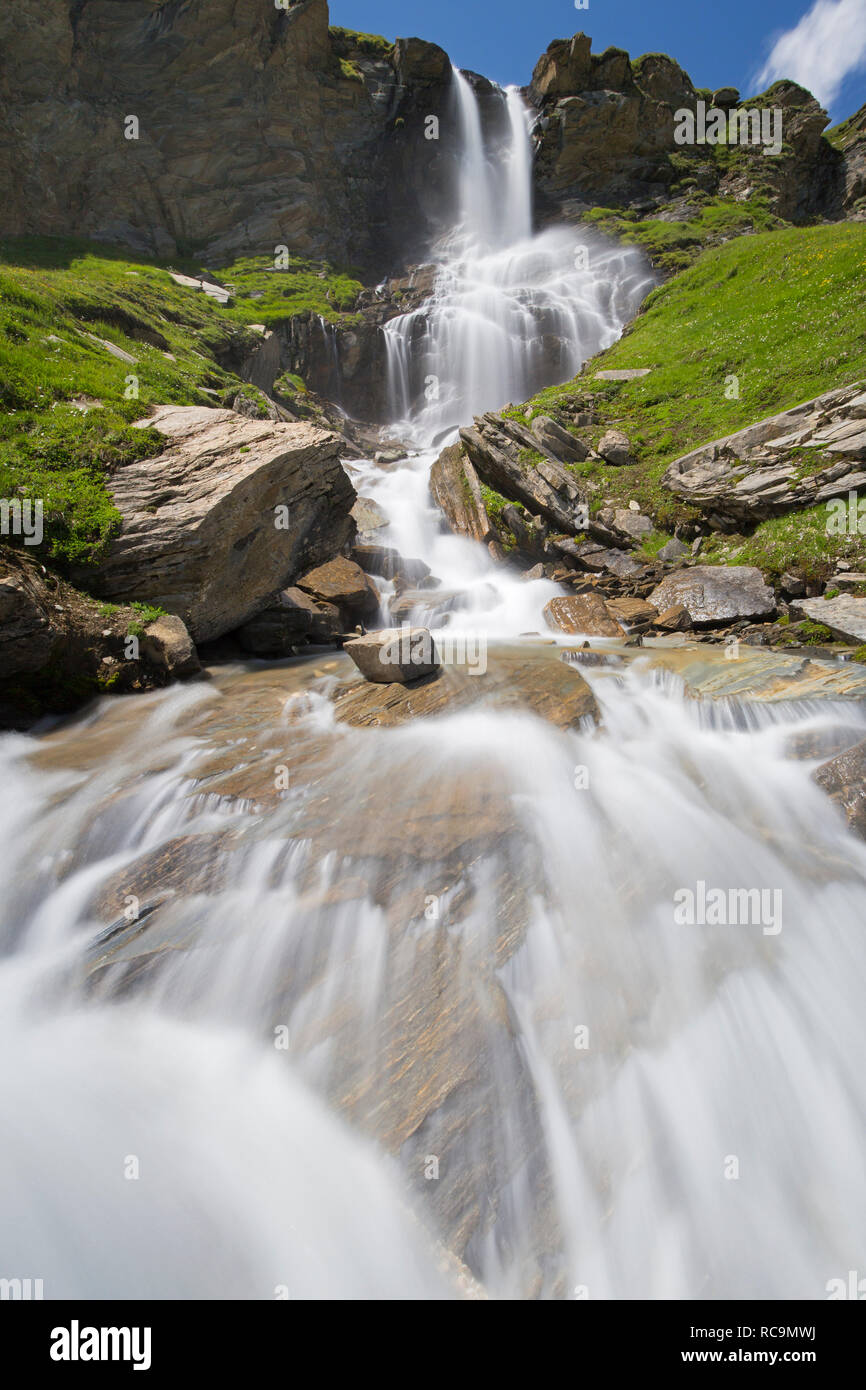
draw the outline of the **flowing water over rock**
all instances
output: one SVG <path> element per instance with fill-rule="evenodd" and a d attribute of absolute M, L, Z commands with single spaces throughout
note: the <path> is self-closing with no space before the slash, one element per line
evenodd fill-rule
<path fill-rule="evenodd" d="M 470 543 L 442 533 L 427 491 L 430 451 L 392 467 L 348 465 L 389 519 L 382 538 L 428 563 L 441 584 L 413 603 L 450 632 L 482 639 L 483 664 L 388 696 L 370 695 L 344 655 L 215 670 L 210 683 L 99 704 L 84 716 L 37 738 L 0 738 L 5 885 L 0 904 L 1 1277 L 42 1277 L 46 1296 L 271 1297 L 823 1298 L 827 1281 L 863 1265 L 866 1223 L 859 1197 L 866 1122 L 866 1077 L 860 1064 L 866 850 L 810 775 L 819 760 L 864 738 L 863 688 L 831 663 L 789 668 L 751 651 L 748 682 L 709 649 L 659 657 L 575 652 L 567 665 L 554 641 L 529 638 L 555 585 L 516 579 Z M 518 94 L 507 94 L 507 148 L 491 160 L 468 83 L 456 77 L 465 146 L 463 216 L 431 304 L 391 330 L 395 422 L 426 448 L 477 411 L 568 373 L 618 333 L 638 304 L 644 270 L 631 251 L 592 252 L 589 270 L 577 269 L 573 232 L 531 234 L 526 119 Z M 423 396 L 429 374 L 440 377 L 439 400 Z M 706 905 L 722 889 L 726 921 Z"/>

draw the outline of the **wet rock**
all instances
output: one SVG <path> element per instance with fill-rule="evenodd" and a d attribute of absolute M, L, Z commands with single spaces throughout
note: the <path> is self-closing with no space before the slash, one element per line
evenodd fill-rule
<path fill-rule="evenodd" d="M 442 511 L 452 531 L 456 534 L 484 543 L 496 540 L 496 531 L 488 515 L 482 496 L 481 487 L 476 470 L 460 444 L 454 444 L 445 449 L 433 465 L 430 476 L 430 490 L 432 498 Z"/>
<path fill-rule="evenodd" d="M 828 627 L 840 640 L 861 644 L 866 643 L 866 599 L 842 594 L 829 600 L 824 599 L 798 600 L 791 604 L 792 615 L 808 619 Z"/>
<path fill-rule="evenodd" d="M 641 599 L 633 597 L 621 597 L 606 600 L 606 606 L 609 613 L 619 622 L 629 629 L 652 624 L 659 616 L 656 608 L 651 604 Z"/>
<path fill-rule="evenodd" d="M 685 607 L 694 627 L 720 626 L 738 619 L 758 619 L 772 616 L 777 608 L 774 595 L 757 568 L 745 566 L 696 566 L 669 574 L 650 594 L 650 601 L 660 613 L 678 605 Z"/>
<path fill-rule="evenodd" d="M 379 609 L 379 594 L 375 586 L 358 564 L 341 556 L 303 574 L 297 581 L 297 587 L 312 597 L 318 602 L 335 605 L 348 616 L 364 617 L 375 617 Z"/>
<path fill-rule="evenodd" d="M 366 680 L 378 684 L 409 683 L 430 675 L 439 669 L 439 660 L 431 634 L 427 629 L 403 627 L 384 630 L 346 642 L 343 647 Z"/>
<path fill-rule="evenodd" d="M 393 548 L 371 544 L 363 544 L 354 546 L 351 557 L 366 573 L 388 579 L 399 578 L 403 583 L 416 585 L 429 578 L 431 574 L 430 568 L 424 561 L 404 557 Z"/>
<path fill-rule="evenodd" d="M 388 520 L 381 508 L 371 499 L 358 496 L 351 510 L 351 515 L 356 524 L 359 535 L 365 536 L 382 528 L 388 524 Z"/>
<path fill-rule="evenodd" d="M 335 436 L 309 425 L 254 421 L 230 411 L 200 407 L 163 406 L 141 424 L 155 427 L 168 439 L 164 453 L 117 469 L 108 483 L 123 520 L 121 532 L 110 544 L 105 559 L 85 577 L 89 587 L 102 596 L 119 601 L 151 601 L 183 620 L 195 641 L 212 640 L 237 628 L 266 606 L 272 594 L 305 570 L 334 554 L 350 539 L 354 528 L 349 512 L 356 496 L 339 461 L 339 442 Z M 285 529 L 277 529 L 280 517 L 287 519 Z"/>
<path fill-rule="evenodd" d="M 852 831 L 866 840 L 866 742 L 861 742 L 854 747 L 830 760 L 817 769 L 813 775 L 815 780 L 828 794 L 844 813 Z"/>
<path fill-rule="evenodd" d="M 482 702 L 503 710 L 511 709 L 530 711 L 561 729 L 573 728 L 584 720 L 600 721 L 599 710 L 591 689 L 576 671 L 567 669 L 554 652 L 492 652 L 485 654 L 471 647 L 465 651 L 439 652 L 443 659 L 442 669 L 414 685 L 372 686 L 363 682 L 336 688 L 332 696 L 338 721 L 358 727 L 386 727 L 402 724 L 412 719 L 454 712 Z"/>
<path fill-rule="evenodd" d="M 605 462 L 613 466 L 626 466 L 634 463 L 629 438 L 621 431 L 613 429 L 605 432 L 599 441 L 596 451 Z"/>
<path fill-rule="evenodd" d="M 555 597 L 544 608 L 544 616 L 549 627 L 571 634 L 585 634 L 589 636 L 618 637 L 623 636 L 623 628 L 610 614 L 602 597 L 594 593 L 586 593 L 563 597 Z"/>

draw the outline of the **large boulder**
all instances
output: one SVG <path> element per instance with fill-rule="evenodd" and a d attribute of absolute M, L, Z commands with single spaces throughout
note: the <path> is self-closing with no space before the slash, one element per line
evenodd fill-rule
<path fill-rule="evenodd" d="M 342 633 L 344 626 L 337 606 L 328 604 L 317 604 L 298 587 L 290 587 L 282 592 L 275 603 L 266 608 L 238 630 L 237 637 L 242 647 L 251 655 L 268 659 L 287 658 L 309 643 L 332 643 Z"/>
<path fill-rule="evenodd" d="M 731 524 L 751 523 L 800 508 L 831 501 L 866 485 L 866 382 L 860 382 L 819 396 L 796 407 L 764 419 L 744 429 L 708 443 L 672 462 L 663 476 L 662 485 L 681 500 Z"/>
<path fill-rule="evenodd" d="M 774 615 L 776 607 L 775 595 L 757 568 L 746 566 L 697 566 L 670 573 L 649 595 L 649 601 L 661 614 L 678 605 L 685 608 L 694 628 L 725 625 L 740 619 L 768 619 Z"/>
<path fill-rule="evenodd" d="M 339 460 L 339 441 L 329 433 L 305 423 L 287 424 L 250 420 L 232 411 L 198 407 L 162 406 L 141 425 L 153 425 L 168 439 L 164 453 L 120 468 L 109 481 L 113 498 L 123 517 L 122 529 L 96 570 L 86 576 L 89 586 L 106 599 L 152 601 L 183 620 L 196 642 L 212 640 L 243 625 L 302 572 L 336 554 L 351 538 L 355 528 L 350 513 L 356 495 Z"/>
<path fill-rule="evenodd" d="M 581 493 L 574 477 L 554 455 L 551 449 L 524 424 L 493 412 L 489 412 L 475 420 L 474 426 L 460 429 L 461 440 L 480 480 L 510 500 L 521 503 L 534 515 L 540 515 L 559 529 L 575 535 L 584 525 L 579 512 Z"/>

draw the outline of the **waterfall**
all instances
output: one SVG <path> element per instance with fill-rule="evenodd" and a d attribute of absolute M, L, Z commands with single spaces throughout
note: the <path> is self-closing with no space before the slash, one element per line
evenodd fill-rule
<path fill-rule="evenodd" d="M 452 117 L 458 140 L 456 221 L 444 244 L 431 299 L 413 311 L 390 321 L 385 327 L 391 431 L 423 448 L 445 439 L 458 425 L 470 423 L 474 414 L 525 399 L 541 387 L 571 378 L 589 356 L 614 343 L 655 281 L 639 251 L 614 245 L 585 231 L 559 227 L 532 233 L 532 151 L 529 115 L 520 92 L 513 87 L 490 98 L 500 103 L 502 120 L 485 133 L 478 98 L 468 78 L 455 69 L 451 87 Z"/>

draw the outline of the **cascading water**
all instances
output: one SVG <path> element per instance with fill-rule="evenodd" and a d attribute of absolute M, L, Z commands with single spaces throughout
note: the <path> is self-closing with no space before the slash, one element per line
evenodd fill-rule
<path fill-rule="evenodd" d="M 528 113 L 518 90 L 501 94 L 506 116 L 503 134 L 486 142 L 478 100 L 467 78 L 455 69 L 452 90 L 459 150 L 458 220 L 445 245 L 432 298 L 415 311 L 390 321 L 385 327 L 393 433 L 427 449 L 480 412 L 529 398 L 538 388 L 571 378 L 589 356 L 614 343 L 655 281 L 641 253 L 631 248 L 614 246 L 586 233 L 563 227 L 532 234 L 532 152 Z"/>
<path fill-rule="evenodd" d="M 437 630 L 446 621 L 451 632 L 481 627 L 491 636 L 504 637 L 542 628 L 542 607 L 559 591 L 548 580 L 526 583 L 491 562 L 481 548 L 441 533 L 441 519 L 428 498 L 428 475 L 441 447 L 478 413 L 527 399 L 539 388 L 570 379 L 590 356 L 615 342 L 655 281 L 644 257 L 633 248 L 619 247 L 581 230 L 555 226 L 533 235 L 532 148 L 529 112 L 517 88 L 499 93 L 500 120 L 486 133 L 478 99 L 468 79 L 455 68 L 451 91 L 453 128 L 459 149 L 456 224 L 443 244 L 432 297 L 413 312 L 391 320 L 385 327 L 391 435 L 405 440 L 418 451 L 388 475 L 361 462 L 349 465 L 357 488 L 377 502 L 391 523 L 381 538 L 405 554 L 425 560 L 444 585 L 444 600 L 431 593 L 419 601 L 410 617 Z"/>
<path fill-rule="evenodd" d="M 866 1112 L 861 1030 L 866 851 L 810 777 L 819 749 L 864 738 L 866 714 L 859 704 L 704 705 L 637 664 L 589 672 L 601 709 L 601 730 L 563 729 L 496 702 L 395 728 L 350 727 L 336 718 L 329 687 L 351 669 L 344 655 L 269 667 L 218 668 L 211 683 L 111 701 L 41 738 L 0 737 L 5 888 L 0 901 L 0 1278 L 40 1278 L 49 1297 L 446 1297 L 473 1290 L 469 1271 L 492 1297 L 824 1298 L 827 1281 L 864 1266 L 866 1227 L 860 1195 Z M 503 145 L 485 136 L 473 89 L 459 73 L 453 86 L 462 144 L 461 213 L 430 304 L 389 328 L 395 425 L 426 446 L 482 410 L 568 372 L 620 331 L 648 284 L 636 254 L 590 247 L 589 269 L 578 268 L 574 232 L 531 233 L 526 115 L 518 93 L 503 95 Z M 478 547 L 441 533 L 427 493 L 428 452 L 401 466 L 351 465 L 391 520 L 383 536 L 426 560 L 461 604 L 448 610 L 451 625 L 507 638 L 534 626 L 553 585 L 512 578 Z M 770 895 L 774 917 L 748 925 L 680 924 L 673 904 L 700 883 Z M 519 660 L 539 688 L 562 671 L 555 648 L 524 641 Z M 436 375 L 438 400 L 418 387 Z"/>

